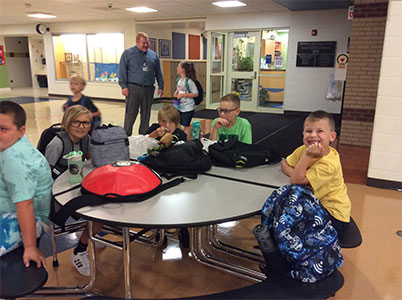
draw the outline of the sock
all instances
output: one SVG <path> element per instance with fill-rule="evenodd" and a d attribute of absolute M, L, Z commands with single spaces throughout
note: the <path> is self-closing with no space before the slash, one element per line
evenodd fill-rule
<path fill-rule="evenodd" d="M 87 250 L 88 244 L 83 244 L 80 240 L 78 244 L 74 250 L 74 254 L 76 255 L 78 253 L 83 252 Z"/>

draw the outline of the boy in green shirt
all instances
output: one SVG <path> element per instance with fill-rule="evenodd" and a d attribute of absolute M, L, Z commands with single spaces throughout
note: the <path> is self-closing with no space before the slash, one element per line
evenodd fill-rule
<path fill-rule="evenodd" d="M 250 144 L 252 143 L 252 134 L 251 125 L 248 120 L 245 119 L 238 116 L 240 112 L 240 100 L 238 96 L 234 94 L 229 94 L 224 96 L 220 100 L 220 104 L 218 109 L 219 117 L 214 120 L 212 124 L 212 131 L 210 135 L 210 140 L 226 140 L 230 138 L 234 138 L 243 143 Z"/>

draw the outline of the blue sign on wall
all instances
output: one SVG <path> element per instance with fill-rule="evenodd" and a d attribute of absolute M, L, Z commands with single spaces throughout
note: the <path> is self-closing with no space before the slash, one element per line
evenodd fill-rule
<path fill-rule="evenodd" d="M 95 63 L 95 81 L 105 81 L 118 82 L 118 70 L 119 64 L 113 63 Z"/>

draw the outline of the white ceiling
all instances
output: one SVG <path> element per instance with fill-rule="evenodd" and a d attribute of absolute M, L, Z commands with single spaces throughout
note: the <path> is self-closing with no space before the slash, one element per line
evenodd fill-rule
<path fill-rule="evenodd" d="M 269 12 L 276 11 L 286 11 L 288 10 L 270 0 L 242 0 L 248 6 L 235 8 L 222 8 L 212 5 L 215 0 L 144 0 L 140 1 L 136 0 L 25 0 L 0 0 L 0 25 L 13 24 L 27 24 L 44 22 L 47 24 L 54 22 L 64 22 L 92 20 L 125 19 L 134 18 L 138 21 L 146 22 L 148 20 L 154 22 L 158 20 L 199 19 L 204 19 L 207 15 L 227 13 L 249 13 L 265 11 Z M 159 10 L 153 13 L 135 13 L 124 10 L 128 7 L 145 6 Z M 36 19 L 27 17 L 28 13 L 40 13 L 54 14 L 58 18 L 52 19 Z M 200 26 L 196 23 L 192 24 L 183 20 L 183 22 L 179 22 L 174 26 Z M 111 4 L 112 8 L 108 8 Z"/>

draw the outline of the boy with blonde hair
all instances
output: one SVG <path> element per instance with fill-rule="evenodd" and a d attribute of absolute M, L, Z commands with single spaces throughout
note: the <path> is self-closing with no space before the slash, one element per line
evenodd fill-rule
<path fill-rule="evenodd" d="M 75 74 L 70 77 L 70 89 L 74 95 L 69 97 L 67 101 L 63 106 L 63 112 L 69 107 L 75 105 L 80 105 L 86 107 L 92 114 L 93 120 L 93 124 L 92 128 L 95 128 L 101 125 L 101 113 L 98 109 L 94 104 L 90 98 L 82 94 L 82 91 L 85 89 L 86 83 L 85 79 L 81 75 Z"/>
<path fill-rule="evenodd" d="M 298 148 L 282 162 L 282 171 L 290 177 L 290 184 L 308 184 L 312 187 L 314 194 L 331 215 L 332 224 L 335 228 L 340 236 L 346 231 L 350 221 L 350 216 L 351 204 L 343 178 L 342 169 L 338 152 L 329 145 L 336 139 L 335 124 L 332 115 L 324 111 L 320 110 L 311 113 L 306 119 L 304 123 L 303 138 L 303 145 Z"/>
<path fill-rule="evenodd" d="M 158 123 L 152 124 L 146 133 L 151 137 L 159 140 L 162 137 L 168 132 L 172 134 L 177 141 L 181 140 L 186 142 L 187 138 L 186 132 L 179 128 L 180 118 L 180 114 L 178 110 L 171 104 L 164 104 L 160 109 L 158 113 Z"/>
<path fill-rule="evenodd" d="M 210 136 L 210 140 L 226 140 L 230 138 L 234 138 L 243 143 L 250 144 L 252 143 L 252 132 L 251 125 L 248 120 L 245 119 L 238 116 L 240 112 L 240 100 L 238 96 L 234 94 L 227 94 L 220 99 L 220 103 L 218 109 L 219 117 L 214 120 L 212 124 L 212 130 Z"/>

